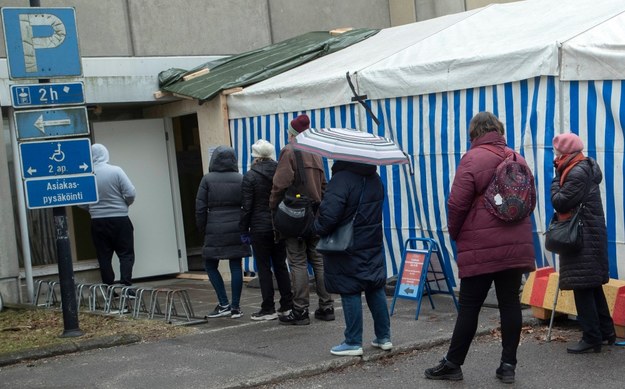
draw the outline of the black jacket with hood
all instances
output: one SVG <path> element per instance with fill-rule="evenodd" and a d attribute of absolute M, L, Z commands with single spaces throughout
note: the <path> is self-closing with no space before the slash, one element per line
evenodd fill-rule
<path fill-rule="evenodd" d="M 210 161 L 209 172 L 202 179 L 196 197 L 196 226 L 204 238 L 202 253 L 202 258 L 214 260 L 245 257 L 250 255 L 250 247 L 241 242 L 239 227 L 241 200 L 241 188 L 242 176 L 238 171 L 236 156 L 232 148 L 224 146 L 218 146 L 214 151 Z"/>
<path fill-rule="evenodd" d="M 240 230 L 242 233 L 251 232 L 252 237 L 257 234 L 265 234 L 273 232 L 272 217 L 269 205 L 269 198 L 271 193 L 273 178 L 277 166 L 277 162 L 272 160 L 264 160 L 254 163 L 250 170 L 244 175 L 241 188 L 242 192 L 242 202 L 240 224 Z"/>
<path fill-rule="evenodd" d="M 385 286 L 387 276 L 383 240 L 382 213 L 385 191 L 381 180 L 376 171 L 376 166 L 336 160 L 332 168 L 332 177 L 328 184 L 314 224 L 315 232 L 321 236 L 328 235 L 337 227 L 350 221 L 358 211 L 354 224 L 353 248 L 348 254 L 336 255 L 324 255 L 324 283 L 329 293 L 352 294 Z M 362 200 L 359 207 L 358 205 L 362 192 Z"/>
<path fill-rule="evenodd" d="M 551 201 L 555 210 L 561 213 L 569 212 L 583 202 L 584 206 L 581 210 L 581 217 L 583 221 L 583 248 L 578 252 L 572 255 L 560 255 L 559 259 L 560 269 L 559 280 L 561 289 L 566 290 L 590 288 L 600 286 L 609 281 L 609 269 L 607 251 L 607 232 L 599 185 L 602 180 L 602 173 L 596 162 L 590 158 L 575 165 L 569 172 L 562 186 L 560 184 L 560 174 L 556 173 L 551 185 Z"/>

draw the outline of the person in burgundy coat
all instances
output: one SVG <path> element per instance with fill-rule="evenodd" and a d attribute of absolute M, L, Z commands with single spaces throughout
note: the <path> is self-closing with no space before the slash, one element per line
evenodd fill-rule
<path fill-rule="evenodd" d="M 457 256 L 456 260 L 460 279 L 459 311 L 447 356 L 438 365 L 425 371 L 425 376 L 430 379 L 463 380 L 461 366 L 464 362 L 477 328 L 479 313 L 490 288 L 494 281 L 501 321 L 502 351 L 500 364 L 496 371 L 497 378 L 507 383 L 514 382 L 517 349 L 519 344 L 522 321 L 519 293 L 523 274 L 535 270 L 535 259 L 530 216 L 516 222 L 506 222 L 489 212 L 482 200 L 482 195 L 490 183 L 496 168 L 503 159 L 507 148 L 504 136 L 504 125 L 490 112 L 481 112 L 473 117 L 469 125 L 470 148 L 460 161 L 447 202 L 448 208 L 447 220 L 450 237 L 456 241 Z M 492 151 L 493 147 L 502 149 L 500 155 Z M 517 160 L 525 161 L 517 154 Z"/>

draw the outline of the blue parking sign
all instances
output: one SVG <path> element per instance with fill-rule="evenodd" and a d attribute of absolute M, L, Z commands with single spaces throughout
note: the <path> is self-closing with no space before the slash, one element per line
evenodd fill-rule
<path fill-rule="evenodd" d="M 74 8 L 21 8 L 3 7 L 1 11 L 4 29 L 7 58 L 10 79 L 23 78 L 41 78 L 71 76 L 82 76 L 82 71 L 75 14 Z"/>

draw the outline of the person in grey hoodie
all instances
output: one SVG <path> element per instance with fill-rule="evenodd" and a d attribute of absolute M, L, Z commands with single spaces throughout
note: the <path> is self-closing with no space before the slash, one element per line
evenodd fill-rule
<path fill-rule="evenodd" d="M 91 218 L 91 233 L 100 269 L 103 284 L 113 285 L 115 280 L 115 275 L 112 265 L 112 257 L 115 252 L 120 260 L 120 283 L 129 287 L 132 283 L 132 271 L 135 259 L 134 246 L 134 227 L 128 215 L 129 206 L 134 202 L 136 195 L 135 188 L 123 169 L 118 166 L 109 164 L 109 152 L 104 145 L 95 143 L 91 147 L 92 157 L 98 192 L 98 202 L 80 207 L 89 211 Z"/>
<path fill-rule="evenodd" d="M 243 176 L 239 173 L 236 155 L 232 147 L 218 146 L 214 151 L 210 159 L 209 172 L 201 179 L 196 198 L 196 226 L 204 238 L 202 252 L 206 272 L 218 298 L 218 304 L 214 310 L 206 315 L 207 319 L 228 316 L 234 319 L 241 317 L 240 300 L 243 282 L 242 269 L 242 257 L 250 256 L 251 252 L 248 244 L 244 244 L 241 240 L 239 225 L 242 199 L 241 192 L 241 187 Z M 229 302 L 223 279 L 218 268 L 220 259 L 228 259 L 231 277 L 232 302 Z"/>

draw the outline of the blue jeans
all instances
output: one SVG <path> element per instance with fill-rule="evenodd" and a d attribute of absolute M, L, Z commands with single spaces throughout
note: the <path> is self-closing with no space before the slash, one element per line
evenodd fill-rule
<path fill-rule="evenodd" d="M 229 305 L 228 298 L 223 279 L 218 269 L 219 264 L 219 260 L 205 259 L 205 269 L 208 275 L 210 281 L 216 293 L 220 305 L 225 306 Z M 229 258 L 229 264 L 231 275 L 232 307 L 239 309 L 240 305 L 240 299 L 242 291 L 243 280 L 242 267 L 242 258 Z"/>
<path fill-rule="evenodd" d="M 362 344 L 363 321 L 362 310 L 362 302 L 361 293 L 355 294 L 341 294 L 341 298 L 346 326 L 344 333 L 346 344 L 361 346 Z M 371 312 L 374 323 L 374 330 L 376 338 L 381 340 L 386 339 L 390 340 L 391 335 L 390 326 L 390 319 L 384 287 L 376 289 L 366 290 L 364 291 L 367 304 Z"/>

